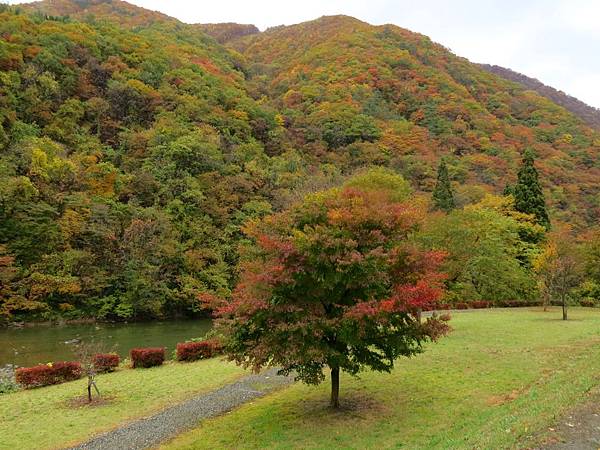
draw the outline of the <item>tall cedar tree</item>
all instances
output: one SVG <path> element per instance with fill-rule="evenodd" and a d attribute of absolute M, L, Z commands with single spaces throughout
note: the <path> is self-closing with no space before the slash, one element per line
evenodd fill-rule
<path fill-rule="evenodd" d="M 437 270 L 444 257 L 443 253 L 422 250 L 409 243 L 407 238 L 419 225 L 422 215 L 418 209 L 408 204 L 392 201 L 393 194 L 385 190 L 363 190 L 347 187 L 311 195 L 293 209 L 256 221 L 244 230 L 250 242 L 243 251 L 241 278 L 231 300 L 217 308 L 217 327 L 224 335 L 225 350 L 231 360 L 257 371 L 266 366 L 278 367 L 283 375 L 293 373 L 296 378 L 308 384 L 317 384 L 325 380 L 324 369 L 329 368 L 332 382 L 331 406 L 339 407 L 339 370 L 355 375 L 365 366 L 377 371 L 391 371 L 396 358 L 421 353 L 423 342 L 435 340 L 448 331 L 447 317 L 434 316 L 422 321 L 418 318 L 420 309 L 429 309 L 441 297 L 443 275 Z"/>
<path fill-rule="evenodd" d="M 432 195 L 434 209 L 448 212 L 455 208 L 454 196 L 450 182 L 447 167 L 445 161 L 442 159 L 438 168 L 437 182 Z"/>
<path fill-rule="evenodd" d="M 518 179 L 516 185 L 511 189 L 515 199 L 515 208 L 517 211 L 533 215 L 537 223 L 543 226 L 548 230 L 550 227 L 550 222 L 546 207 L 544 194 L 540 185 L 538 173 L 534 165 L 534 155 L 532 151 L 528 149 L 523 154 L 522 165 L 518 173 Z"/>

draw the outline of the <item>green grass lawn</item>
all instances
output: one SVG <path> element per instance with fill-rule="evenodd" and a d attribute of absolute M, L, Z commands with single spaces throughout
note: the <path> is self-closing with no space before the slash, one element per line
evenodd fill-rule
<path fill-rule="evenodd" d="M 344 407 L 339 413 L 328 409 L 329 384 L 314 388 L 298 384 L 246 405 L 227 415 L 208 421 L 164 446 L 168 449 L 267 448 L 398 448 L 425 449 L 522 448 L 534 442 L 552 422 L 580 400 L 584 394 L 600 382 L 600 310 L 572 308 L 568 322 L 561 321 L 559 311 L 544 312 L 537 310 L 489 310 L 454 314 L 452 334 L 438 343 L 429 345 L 425 353 L 415 358 L 399 360 L 392 374 L 362 373 L 359 379 L 341 376 L 341 400 Z"/>
<path fill-rule="evenodd" d="M 95 406 L 72 406 L 72 400 L 85 397 L 86 379 L 59 385 L 0 395 L 0 448 L 27 449 L 39 449 L 63 447 L 86 439 L 95 434 L 132 419 L 146 415 L 188 398 L 191 394 L 214 389 L 237 378 L 245 372 L 234 365 L 215 359 L 190 363 L 170 363 L 163 366 L 147 369 L 122 369 L 112 374 L 98 375 L 97 384 L 107 403 Z"/>

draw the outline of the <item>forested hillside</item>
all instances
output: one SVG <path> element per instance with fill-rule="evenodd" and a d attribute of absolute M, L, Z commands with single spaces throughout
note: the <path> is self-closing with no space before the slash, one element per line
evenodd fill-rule
<path fill-rule="evenodd" d="M 238 57 L 223 49 L 204 34 L 172 22 L 161 22 L 133 32 L 107 21 L 79 22 L 69 18 L 28 15 L 6 7 L 0 16 L 1 124 L 0 242 L 2 246 L 2 287 L 7 300 L 2 306 L 4 314 L 28 311 L 92 314 L 102 317 L 148 317 L 183 313 L 193 309 L 199 292 L 229 293 L 236 257 L 235 245 L 240 224 L 249 217 L 270 212 L 272 203 L 280 202 L 295 185 L 305 180 L 305 168 L 298 153 L 268 157 L 264 148 L 275 149 L 284 132 L 276 113 L 247 95 Z"/>
<path fill-rule="evenodd" d="M 554 88 L 546 85 L 536 79 L 503 67 L 495 65 L 481 64 L 479 66 L 490 72 L 512 81 L 519 83 L 527 88 L 532 90 L 565 108 L 584 120 L 588 124 L 596 129 L 600 128 L 600 110 L 588 105 L 580 100 Z"/>
<path fill-rule="evenodd" d="M 534 150 L 553 221 L 564 221 L 581 230 L 600 219 L 600 136 L 567 110 L 522 87 L 487 72 L 423 36 L 391 25 L 373 26 L 348 17 L 329 17 L 260 33 L 248 26 L 186 25 L 174 19 L 118 1 L 56 0 L 0 9 L 0 315 L 7 317 L 94 317 L 120 319 L 186 315 L 198 310 L 197 298 L 205 294 L 228 296 L 236 280 L 237 251 L 243 223 L 288 206 L 304 193 L 340 184 L 348 175 L 369 166 L 383 165 L 404 176 L 416 192 L 430 194 L 436 181 L 436 167 L 444 155 L 459 207 L 482 201 L 486 193 L 501 193 L 507 184 L 514 183 L 524 149 Z"/>
<path fill-rule="evenodd" d="M 462 203 L 470 201 L 483 190 L 502 191 L 503 187 L 514 180 L 521 153 L 525 147 L 531 147 L 537 154 L 554 217 L 582 224 L 595 222 L 598 216 L 599 136 L 572 114 L 548 100 L 514 83 L 490 74 L 421 35 L 390 25 L 375 27 L 348 17 L 338 16 L 271 30 L 234 42 L 234 46 L 248 59 L 252 76 L 249 85 L 257 91 L 254 95 L 265 95 L 286 119 L 286 127 L 295 146 L 347 170 L 365 164 L 384 164 L 393 167 L 409 179 L 420 189 L 431 191 L 436 160 L 446 154 L 452 179 L 460 185 L 459 194 Z"/>

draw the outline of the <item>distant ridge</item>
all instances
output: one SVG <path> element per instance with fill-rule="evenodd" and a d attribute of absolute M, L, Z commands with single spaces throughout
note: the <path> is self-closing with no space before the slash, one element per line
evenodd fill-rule
<path fill-rule="evenodd" d="M 199 29 L 215 39 L 218 43 L 225 43 L 237 38 L 260 33 L 260 30 L 255 25 L 249 24 L 225 23 L 217 23 L 215 24 L 200 24 L 196 25 Z"/>
<path fill-rule="evenodd" d="M 580 100 L 550 86 L 548 86 L 536 79 L 517 72 L 510 69 L 495 65 L 483 64 L 478 64 L 482 69 L 511 81 L 516 82 L 563 107 L 579 117 L 589 125 L 600 130 L 600 110 L 588 105 Z"/>

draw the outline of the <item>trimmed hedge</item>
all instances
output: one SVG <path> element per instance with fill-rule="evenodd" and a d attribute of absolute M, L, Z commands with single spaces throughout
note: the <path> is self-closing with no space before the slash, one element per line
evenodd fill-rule
<path fill-rule="evenodd" d="M 490 308 L 492 305 L 492 303 L 487 301 L 474 301 L 470 303 L 470 307 L 475 309 L 479 309 Z"/>
<path fill-rule="evenodd" d="M 26 388 L 31 388 L 58 384 L 69 381 L 73 381 L 81 378 L 83 371 L 80 363 L 76 362 L 55 362 L 57 363 L 42 364 L 33 367 L 25 368 L 17 368 L 15 375 L 16 382 Z"/>
<path fill-rule="evenodd" d="M 106 354 L 97 354 L 93 356 L 93 364 L 95 371 L 99 373 L 112 372 L 119 365 L 120 361 L 119 355 L 112 353 Z"/>
<path fill-rule="evenodd" d="M 131 359 L 133 368 L 147 368 L 162 365 L 165 359 L 165 347 L 158 347 L 156 348 L 139 348 L 131 349 L 130 354 Z"/>
<path fill-rule="evenodd" d="M 207 358 L 210 358 L 221 353 L 222 349 L 221 343 L 216 339 L 210 339 L 208 340 L 193 342 L 178 343 L 176 347 L 176 356 L 178 361 L 194 361 Z"/>
<path fill-rule="evenodd" d="M 497 307 L 495 308 L 512 307 L 531 307 L 542 306 L 542 301 L 531 301 L 507 300 L 494 302 L 490 301 L 478 300 L 477 301 L 463 302 L 456 302 L 451 304 L 445 303 L 440 303 L 429 309 L 438 310 L 450 310 L 479 309 Z"/>
<path fill-rule="evenodd" d="M 495 306 L 500 307 L 524 307 L 541 306 L 543 302 L 539 301 L 532 301 L 510 300 L 506 300 L 504 301 L 500 301 L 495 304 Z"/>

